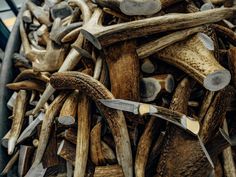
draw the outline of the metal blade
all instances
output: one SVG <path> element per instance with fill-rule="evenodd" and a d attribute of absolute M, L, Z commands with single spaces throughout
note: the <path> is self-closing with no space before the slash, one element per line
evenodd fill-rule
<path fill-rule="evenodd" d="M 200 137 L 199 138 L 199 134 L 197 137 L 198 137 L 199 142 L 202 149 L 205 154 L 205 155 L 207 158 L 213 169 L 214 169 L 214 164 L 211 158 L 204 145 Z"/>
<path fill-rule="evenodd" d="M 138 114 L 139 112 L 138 110 L 141 103 L 125 100 L 119 99 L 99 99 L 100 102 L 106 106 L 110 108 L 111 108 L 124 111 L 131 112 L 135 114 Z"/>
<path fill-rule="evenodd" d="M 38 164 L 37 166 L 33 167 L 30 168 L 30 169 L 25 176 L 26 177 L 43 177 L 45 175 L 47 168 L 44 169 L 42 163 Z"/>
<path fill-rule="evenodd" d="M 17 143 L 23 142 L 22 141 L 30 136 L 37 126 L 43 119 L 44 117 L 44 113 L 41 112 L 33 122 L 29 124 L 26 128 L 21 134 L 17 141 Z"/>

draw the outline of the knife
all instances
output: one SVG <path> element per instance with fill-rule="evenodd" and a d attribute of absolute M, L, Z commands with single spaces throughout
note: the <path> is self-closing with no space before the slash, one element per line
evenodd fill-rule
<path fill-rule="evenodd" d="M 43 119 L 45 114 L 42 112 L 37 116 L 37 118 L 31 122 L 21 134 L 17 141 L 17 145 L 18 144 L 30 136 L 37 126 Z"/>
<path fill-rule="evenodd" d="M 137 114 L 141 116 L 146 115 L 150 115 L 158 117 L 170 122 L 186 130 L 195 135 L 197 135 L 198 134 L 200 129 L 200 125 L 198 121 L 181 113 L 162 107 L 154 105 L 141 103 L 127 100 L 117 99 L 99 99 L 99 101 L 107 107 L 123 111 L 130 112 L 131 112 L 137 115 Z"/>
<path fill-rule="evenodd" d="M 137 114 L 142 116 L 147 114 L 150 115 L 158 117 L 168 121 L 186 130 L 187 130 L 198 138 L 201 147 L 204 153 L 212 167 L 214 170 L 214 165 L 211 158 L 198 134 L 200 129 L 200 125 L 198 121 L 193 119 L 194 118 L 189 117 L 184 114 L 162 107 L 154 105 L 141 103 L 127 100 L 117 99 L 99 99 L 99 101 L 107 107 L 123 111 L 130 112 L 131 112 L 137 115 Z"/>

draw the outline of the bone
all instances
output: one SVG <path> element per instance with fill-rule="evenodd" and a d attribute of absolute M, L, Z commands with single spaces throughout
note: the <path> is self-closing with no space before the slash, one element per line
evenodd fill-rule
<path fill-rule="evenodd" d="M 135 172 L 135 176 L 138 177 L 145 177 L 145 173 L 146 165 L 148 160 L 148 156 L 151 149 L 152 139 L 152 138 L 154 134 L 157 123 L 157 118 L 153 117 L 154 118 L 151 118 L 147 124 L 143 133 L 141 137 L 140 138 L 137 149 L 135 160 L 135 168 L 134 166 Z"/>
<path fill-rule="evenodd" d="M 77 135 L 76 137 L 77 133 L 74 129 L 70 128 L 66 130 L 64 134 L 65 139 L 70 142 L 74 144 L 76 144 L 77 138 L 76 139 Z"/>
<path fill-rule="evenodd" d="M 8 162 L 7 164 L 1 173 L 1 175 L 7 175 L 7 174 L 12 168 L 14 164 L 15 164 L 19 157 L 19 150 L 16 151 L 16 152 L 11 158 Z"/>
<path fill-rule="evenodd" d="M 204 31 L 205 28 L 202 26 L 198 26 L 200 27 L 197 27 L 186 29 L 171 33 L 171 34 L 165 36 L 158 39 L 142 45 L 138 47 L 137 51 L 139 58 L 143 59 L 169 46 L 170 45 L 183 40 L 194 34 L 199 32 Z"/>
<path fill-rule="evenodd" d="M 123 43 L 117 43 L 116 45 L 112 45 L 110 46 L 105 50 L 106 60 L 109 70 L 110 81 L 111 85 L 111 91 L 113 95 L 117 98 L 139 101 L 140 99 L 140 95 L 139 76 L 140 78 L 139 62 L 136 51 L 136 41 L 134 40 L 129 40 L 131 41 L 126 41 Z M 138 119 L 138 118 L 128 113 L 123 114 L 125 115 L 126 119 Z M 135 145 L 135 140 L 131 138 L 131 143 Z M 122 74 L 116 74 L 118 73 L 124 73 Z"/>
<path fill-rule="evenodd" d="M 141 93 L 141 100 L 144 102 L 150 102 L 156 99 L 161 90 L 161 86 L 159 82 L 155 79 L 150 77 L 151 78 L 142 78 L 141 83 L 140 81 Z"/>
<path fill-rule="evenodd" d="M 210 171 L 209 163 L 197 139 L 197 138 L 185 133 L 174 125 L 168 125 L 167 130 L 161 150 L 160 158 L 157 167 L 157 176 L 169 176 L 174 176 L 178 177 L 183 176 L 207 176 Z M 188 78 L 184 78 L 178 85 L 173 96 L 170 108 L 173 110 L 178 111 L 183 113 L 187 113 L 188 106 L 187 104 L 190 97 L 190 81 Z M 198 168 L 193 168 L 189 167 L 189 164 L 193 165 Z M 178 158 L 173 159 L 174 155 L 176 158 L 176 154 L 178 154 Z M 185 149 L 183 154 L 182 148 Z"/>
<path fill-rule="evenodd" d="M 18 82 L 8 84 L 6 85 L 9 89 L 18 91 L 19 90 L 35 90 L 41 92 L 43 92 L 45 89 L 45 83 L 42 82 L 38 80 L 26 80 Z"/>
<path fill-rule="evenodd" d="M 218 34 L 219 32 L 219 35 L 227 38 L 229 42 L 233 44 L 234 45 L 236 45 L 236 33 L 232 30 L 228 28 L 221 25 L 215 24 L 213 24 L 211 25 L 213 29 L 215 29 Z"/>
<path fill-rule="evenodd" d="M 27 99 L 24 114 L 24 122 L 17 125 L 22 127 L 15 144 L 14 153 L 21 149 L 22 154 L 19 160 L 19 176 L 82 176 L 122 176 L 126 177 L 137 176 L 153 176 L 196 177 L 213 175 L 217 177 L 226 176 L 235 176 L 233 160 L 235 155 L 228 147 L 236 144 L 234 120 L 235 102 L 234 64 L 235 24 L 235 6 L 231 0 L 215 4 L 209 1 L 177 0 L 70 0 L 66 1 L 58 0 L 31 0 L 27 3 L 28 9 L 24 15 L 19 17 L 19 29 L 22 45 L 15 44 L 17 56 L 13 56 L 14 66 L 13 78 L 6 83 L 11 95 L 10 88 L 17 93 L 21 90 L 27 90 Z M 113 98 L 135 101 L 133 109 L 138 107 L 138 111 L 134 110 L 122 111 L 101 104 L 100 99 L 115 99 Z M 7 121 L 14 122 L 16 106 L 10 102 L 10 112 Z M 226 119 L 229 125 L 230 137 L 221 127 Z M 7 133 L 2 142 L 8 148 L 9 138 Z M 4 65 L 9 61 L 4 59 L 2 63 L 3 77 L 6 69 Z M 129 7 L 129 11 L 124 13 L 120 5 Z M 4 94 L 3 100 L 9 101 L 10 94 Z M 153 107 L 158 110 L 158 114 L 151 115 Z M 25 153 L 29 145 L 34 153 Z M 8 166 L 4 173 L 12 174 Z M 122 109 L 127 110 L 126 106 L 122 103 Z M 145 9 L 149 3 L 152 7 Z M 1 83 L 6 81 L 1 77 Z M 43 112 L 47 115 L 40 116 Z M 149 102 L 145 104 L 139 102 Z"/>
<path fill-rule="evenodd" d="M 60 165 L 60 161 L 58 155 L 57 157 L 57 152 L 56 152 L 58 140 L 57 137 L 57 129 L 54 124 L 52 127 L 52 128 L 49 138 L 47 146 L 43 155 L 42 162 L 44 168 L 48 168 L 58 166 Z"/>
<path fill-rule="evenodd" d="M 32 69 L 27 69 L 23 71 L 19 74 L 17 76 L 14 80 L 14 82 L 17 82 L 30 79 L 35 79 L 40 80 L 46 83 L 48 83 L 50 79 L 49 78 L 45 73 L 37 72 L 36 72 Z"/>
<path fill-rule="evenodd" d="M 90 154 L 91 160 L 94 164 L 98 166 L 99 165 L 105 165 L 106 161 L 106 160 L 102 151 L 101 136 L 101 129 L 102 125 L 101 123 L 97 123 L 93 128 L 91 131 L 90 136 Z"/>
<path fill-rule="evenodd" d="M 182 0 L 175 1 L 177 0 L 149 0 L 151 1 L 145 0 L 102 0 L 95 0 L 95 4 L 96 3 L 103 7 L 107 7 L 117 11 L 120 11 L 125 14 L 130 16 L 139 15 L 152 15 L 158 12 L 162 9 L 167 7 L 173 4 L 181 1 Z"/>
<path fill-rule="evenodd" d="M 16 143 L 21 131 L 23 124 L 25 114 L 27 103 L 27 92 L 24 90 L 20 90 L 17 95 L 15 104 L 14 109 L 14 114 L 13 121 L 11 126 L 11 130 L 8 142 L 8 154 L 11 155 L 14 151 Z"/>
<path fill-rule="evenodd" d="M 126 124 L 123 113 L 119 111 L 115 110 L 111 110 L 105 107 L 98 102 L 97 105 L 104 115 L 107 120 L 109 125 L 112 129 L 112 133 L 115 141 L 116 147 L 116 151 L 118 162 L 122 167 L 125 177 L 133 176 L 132 163 L 131 147 L 129 137 Z M 50 83 L 56 88 L 64 89 L 69 88 L 79 89 L 90 97 L 94 100 L 105 98 L 110 99 L 114 98 L 113 96 L 101 83 L 89 76 L 81 73 L 75 72 L 65 72 L 61 73 L 54 74 L 51 78 Z"/>
<path fill-rule="evenodd" d="M 230 147 L 226 148 L 223 152 L 223 164 L 225 175 L 227 177 L 236 177 L 236 171 L 235 164 L 233 158 L 232 149 L 233 148 Z M 228 135 L 228 127 L 226 119 L 225 119 L 223 124 L 223 128 Z"/>
<path fill-rule="evenodd" d="M 142 63 L 141 66 L 141 70 L 145 73 L 149 74 L 153 73 L 156 69 L 156 65 L 148 58 L 145 58 Z"/>
<path fill-rule="evenodd" d="M 58 18 L 62 19 L 72 15 L 72 8 L 67 4 L 69 3 L 62 1 L 64 2 L 59 3 L 52 7 L 50 11 L 51 13 L 51 15 L 54 21 L 57 17 Z"/>
<path fill-rule="evenodd" d="M 158 138 L 154 144 L 150 152 L 149 158 L 147 164 L 146 168 L 147 170 L 147 174 L 148 176 L 150 172 L 149 169 L 150 169 L 154 166 L 158 165 L 154 163 L 158 162 L 157 161 L 158 157 L 161 152 L 161 146 L 163 142 L 165 136 L 165 132 L 160 132 L 160 134 Z"/>
<path fill-rule="evenodd" d="M 40 46 L 38 43 L 38 36 L 32 31 L 28 34 L 28 38 L 31 45 L 32 50 L 39 51 L 44 51 L 45 49 L 45 47 L 44 46 Z"/>
<path fill-rule="evenodd" d="M 106 161 L 108 164 L 112 164 L 117 163 L 117 160 L 115 154 L 109 145 L 107 144 L 103 141 L 101 141 L 102 148 L 102 152 Z"/>
<path fill-rule="evenodd" d="M 80 91 L 76 90 L 72 93 L 70 94 L 64 103 L 61 109 L 60 114 L 57 120 L 58 120 L 59 123 L 63 125 L 71 125 L 75 123 L 75 121 L 77 110 L 78 100 L 79 92 Z M 79 111 L 78 114 L 80 114 Z"/>
<path fill-rule="evenodd" d="M 48 41 L 50 40 L 49 38 L 49 34 L 47 26 L 43 24 L 44 25 L 42 25 L 37 29 L 36 33 L 38 37 L 38 43 L 42 45 L 46 46 Z"/>
<path fill-rule="evenodd" d="M 163 75 L 159 75 L 151 76 L 151 78 L 153 78 L 160 83 L 161 87 L 161 91 L 171 93 L 174 89 L 175 86 L 174 79 L 173 75 L 169 74 L 161 74 Z"/>
<path fill-rule="evenodd" d="M 38 139 L 34 139 L 32 143 L 34 147 L 36 147 L 37 149 L 39 142 L 39 140 Z"/>
<path fill-rule="evenodd" d="M 74 145 L 64 140 L 60 143 L 60 144 L 58 148 L 57 154 L 64 159 L 69 162 L 74 166 L 75 164 L 76 149 Z"/>
<path fill-rule="evenodd" d="M 67 50 L 67 46 L 58 46 L 53 43 L 54 42 L 50 40 L 47 42 L 47 46 L 45 55 L 43 59 L 39 59 L 34 62 L 33 63 L 33 69 L 36 71 L 49 71 L 47 72 L 57 71 L 61 66 L 63 62 L 66 55 Z M 53 30 L 60 27 L 60 22 L 61 22 L 59 18 L 58 18 L 56 19 L 55 19 L 53 24 L 52 29 Z"/>
<path fill-rule="evenodd" d="M 228 51 L 228 57 L 229 65 L 232 76 L 232 81 L 235 87 L 236 87 L 236 56 L 235 58 L 236 54 L 236 47 L 232 47 L 234 48 L 230 48 Z"/>
<path fill-rule="evenodd" d="M 90 102 L 89 98 L 84 95 L 82 95 L 79 100 L 78 105 L 78 122 L 77 141 L 75 159 L 75 163 L 74 176 L 81 177 L 85 176 L 86 169 L 89 151 L 89 144 L 90 124 L 90 115 L 91 117 L 90 108 Z"/>
<path fill-rule="evenodd" d="M 26 58 L 32 62 L 37 61 L 39 57 L 40 58 L 43 57 L 45 55 L 45 51 L 40 51 L 32 50 L 31 46 L 24 27 L 23 21 L 21 19 L 20 24 L 20 33 L 22 41 L 22 45 L 24 50 L 24 55 L 25 53 Z"/>
<path fill-rule="evenodd" d="M 72 48 L 66 57 L 58 72 L 61 72 L 71 70 L 75 67 L 80 60 L 81 58 L 81 54 L 77 52 L 78 51 L 73 48 Z M 33 111 L 33 114 L 36 114 L 44 104 L 55 91 L 55 89 L 49 84 L 45 90 L 37 105 L 36 106 Z M 85 2 L 81 0 L 77 0 L 76 3 L 81 9 L 83 16 L 84 23 L 86 24 L 90 18 L 91 12 L 88 6 Z M 75 43 L 74 43 L 77 47 L 81 47 L 83 43 L 84 39 L 82 35 L 83 34 L 80 34 L 77 39 Z"/>
<path fill-rule="evenodd" d="M 22 16 L 22 20 L 26 23 L 32 23 L 32 19 L 31 12 L 29 10 L 25 10 Z"/>
<path fill-rule="evenodd" d="M 175 86 L 174 79 L 172 75 L 170 74 L 164 74 L 160 75 L 157 75 L 145 78 L 142 78 L 140 83 L 141 85 L 141 97 L 142 101 L 147 102 L 149 102 L 154 100 L 159 97 L 157 96 L 163 93 L 171 93 L 173 90 Z"/>
<path fill-rule="evenodd" d="M 119 165 L 109 165 L 107 166 L 99 166 L 95 167 L 94 176 L 95 177 L 124 177 L 124 175 L 122 169 Z"/>
<path fill-rule="evenodd" d="M 80 33 L 80 31 L 82 27 L 81 27 L 74 29 L 66 34 L 64 34 L 66 35 L 62 37 L 61 42 L 64 43 L 71 42 L 77 39 L 77 38 Z"/>
<path fill-rule="evenodd" d="M 31 69 L 31 66 L 29 62 L 23 55 L 16 53 L 14 53 L 13 56 L 13 60 L 16 66 L 16 64 L 19 64 L 20 66 L 24 66 L 24 67 L 29 69 L 30 67 Z"/>
<path fill-rule="evenodd" d="M 3 137 L 1 140 L 1 144 L 4 148 L 8 148 L 8 141 L 10 136 L 11 130 L 9 130 Z"/>
<path fill-rule="evenodd" d="M 166 31 L 176 30 L 190 27 L 194 27 L 205 24 L 209 23 L 213 23 L 229 17 L 232 17 L 235 12 L 235 8 L 224 8 L 220 9 L 216 9 L 193 13 L 187 14 L 173 14 L 165 16 L 157 17 L 129 22 L 112 25 L 104 27 L 105 26 L 101 26 L 101 20 L 102 12 L 100 9 L 96 9 L 88 23 L 82 27 L 81 32 L 85 37 L 88 40 L 97 48 L 100 49 L 104 46 L 107 46 L 116 42 L 138 37 L 140 37 L 161 32 Z M 156 27 L 162 24 L 162 28 L 158 28 Z M 123 35 L 128 33 L 130 35 Z M 144 28 L 145 25 L 145 30 L 143 30 Z M 119 33 L 119 35 L 116 34 Z"/>
<path fill-rule="evenodd" d="M 202 102 L 198 117 L 199 117 L 199 120 L 202 121 L 206 114 L 208 109 L 209 109 L 210 105 L 211 104 L 215 94 L 215 92 L 213 92 L 207 91 L 205 94 L 204 98 Z"/>
<path fill-rule="evenodd" d="M 204 143 L 208 142 L 213 135 L 215 135 L 218 130 L 218 128 L 222 125 L 224 120 L 224 116 L 226 113 L 226 109 L 230 102 L 231 97 L 232 93 L 232 88 L 228 87 L 226 87 L 225 90 L 218 92 L 212 101 L 205 116 L 203 120 L 202 126 L 199 135 Z M 215 128 L 212 128 L 213 124 Z"/>
<path fill-rule="evenodd" d="M 27 6 L 30 11 L 37 19 L 38 21 L 39 19 L 39 22 L 48 26 L 52 25 L 51 24 L 49 17 L 49 13 L 44 11 L 42 8 L 34 4 L 33 2 L 29 1 L 27 2 Z"/>
<path fill-rule="evenodd" d="M 55 31 L 51 31 L 50 36 L 50 38 L 58 44 L 61 44 L 61 42 L 70 42 L 66 40 L 62 40 L 65 39 L 67 35 L 68 36 L 71 38 L 73 38 L 68 35 L 72 35 L 70 32 L 74 32 L 74 30 L 76 30 L 79 32 L 72 36 L 75 36 L 75 40 L 76 39 L 80 31 L 79 31 L 79 27 L 83 26 L 82 25 L 82 22 L 75 22 L 77 23 L 73 23 L 64 27 L 64 26 L 54 30 Z M 73 39 L 74 41 L 74 38 Z"/>
<path fill-rule="evenodd" d="M 50 105 L 46 112 L 45 117 L 43 120 L 43 122 L 39 138 L 39 142 L 34 161 L 32 166 L 31 169 L 35 168 L 40 162 L 42 159 L 44 152 L 45 152 L 51 130 L 52 124 L 56 114 L 58 114 L 58 113 L 62 106 L 66 98 L 67 94 L 68 93 L 62 93 L 58 96 L 55 99 Z"/>
<path fill-rule="evenodd" d="M 164 61 L 174 65 L 183 70 L 195 79 L 200 83 L 207 89 L 211 91 L 217 91 L 222 89 L 228 85 L 230 81 L 231 77 L 230 72 L 219 64 L 215 58 L 212 52 L 207 49 L 200 39 L 197 33 L 191 38 L 181 42 L 179 42 L 168 47 L 157 53 L 155 56 Z M 194 51 L 191 49 L 194 48 Z"/>
<path fill-rule="evenodd" d="M 94 78 L 97 80 L 99 80 L 102 70 L 102 66 L 103 68 L 102 64 L 103 62 L 101 57 L 98 57 L 96 61 L 95 66 L 93 77 Z"/>

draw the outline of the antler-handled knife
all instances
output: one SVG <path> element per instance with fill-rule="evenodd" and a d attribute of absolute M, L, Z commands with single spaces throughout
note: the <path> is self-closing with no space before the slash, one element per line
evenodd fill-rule
<path fill-rule="evenodd" d="M 141 116 L 146 115 L 150 115 L 158 117 L 170 122 L 186 130 L 195 135 L 197 135 L 200 129 L 200 125 L 198 121 L 193 119 L 194 118 L 189 117 L 184 114 L 162 107 L 154 105 L 141 103 L 127 100 L 117 99 L 100 99 L 99 101 L 106 106 L 115 109 L 128 112 L 133 112 L 131 113 L 137 114 Z"/>
<path fill-rule="evenodd" d="M 100 99 L 99 101 L 107 107 L 123 111 L 130 112 L 137 114 L 141 116 L 146 115 L 150 115 L 158 117 L 170 122 L 186 130 L 197 137 L 200 143 L 200 145 L 208 160 L 212 167 L 214 169 L 214 165 L 208 152 L 207 151 L 198 134 L 200 129 L 200 125 L 198 121 L 193 119 L 194 118 L 189 117 L 184 114 L 162 107 L 154 105 L 141 103 L 127 100 L 117 99 Z"/>

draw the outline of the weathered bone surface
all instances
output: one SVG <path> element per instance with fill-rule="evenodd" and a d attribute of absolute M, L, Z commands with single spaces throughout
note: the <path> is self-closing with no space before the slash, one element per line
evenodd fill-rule
<path fill-rule="evenodd" d="M 43 120 L 43 122 L 39 139 L 38 149 L 37 147 L 35 158 L 33 164 L 31 168 L 33 168 L 39 164 L 42 159 L 44 153 L 46 148 L 51 130 L 51 127 L 56 114 L 59 112 L 66 98 L 67 94 L 68 93 L 63 93 L 61 94 L 55 98 L 55 99 L 50 105 L 46 112 L 45 117 Z"/>
<path fill-rule="evenodd" d="M 211 91 L 217 91 L 222 89 L 228 85 L 230 81 L 231 77 L 230 72 L 226 69 L 221 66 L 216 60 L 212 52 L 207 49 L 202 42 L 197 34 L 191 38 L 181 42 L 176 43 L 170 46 L 155 54 L 155 56 L 164 61 L 174 65 L 183 70 L 195 79 L 200 83 L 207 89 Z"/>
<path fill-rule="evenodd" d="M 200 131 L 199 135 L 202 139 L 203 142 L 206 143 L 215 135 L 218 130 L 217 126 L 218 127 L 219 127 L 223 125 L 224 118 L 227 111 L 227 106 L 229 105 L 232 94 L 232 89 L 231 87 L 227 87 L 219 92 L 218 92 L 212 101 L 205 116 L 203 120 L 203 124 Z M 214 127 L 214 128 L 212 127 L 213 125 Z"/>
<path fill-rule="evenodd" d="M 33 63 L 33 67 L 35 71 L 56 71 L 60 68 L 64 60 L 67 50 L 67 46 L 57 46 L 52 40 L 48 40 L 50 41 L 47 41 L 47 45 L 46 52 L 43 59 L 34 60 L 36 61 L 34 62 Z M 60 27 L 61 20 L 58 17 L 56 20 L 55 18 L 52 28 L 52 30 L 54 30 Z"/>
<path fill-rule="evenodd" d="M 30 11 L 39 21 L 39 22 L 48 26 L 52 24 L 51 23 L 49 17 L 49 13 L 45 11 L 40 7 L 36 5 L 32 2 L 31 1 L 27 1 L 27 6 Z"/>
<path fill-rule="evenodd" d="M 43 92 L 45 88 L 45 83 L 41 81 L 37 80 L 26 80 L 18 82 L 8 84 L 6 85 L 9 89 L 18 91 L 19 90 L 35 90 L 41 92 Z"/>
<path fill-rule="evenodd" d="M 228 57 L 230 69 L 232 77 L 232 81 L 235 87 L 236 87 L 236 47 L 232 47 L 234 48 L 230 48 L 228 51 Z"/>
<path fill-rule="evenodd" d="M 161 90 L 161 86 L 159 82 L 155 79 L 150 77 L 151 78 L 142 78 L 140 85 L 141 85 L 141 100 L 144 102 L 150 102 L 156 99 L 156 98 L 160 92 Z"/>
<path fill-rule="evenodd" d="M 96 176 L 147 177 L 159 176 L 168 177 L 223 177 L 235 177 L 235 148 L 226 148 L 236 145 L 235 107 L 235 69 L 236 22 L 234 17 L 236 10 L 232 0 L 205 0 L 201 1 L 189 0 L 72 0 L 65 1 L 59 0 L 29 0 L 26 4 L 27 10 L 23 9 L 16 23 L 19 27 L 22 46 L 14 43 L 14 50 L 18 54 L 12 54 L 15 78 L 0 87 L 5 86 L 15 92 L 9 100 L 7 94 L 0 98 L 9 102 L 1 107 L 9 107 L 9 116 L 4 113 L 3 117 L 12 123 L 12 127 L 0 142 L 12 154 L 11 159 L 1 173 L 10 175 L 18 165 L 18 176 L 33 177 L 53 176 L 72 177 Z M 100 99 L 109 99 L 114 106 L 114 98 L 125 99 L 116 103 L 116 109 L 101 104 Z M 16 101 L 22 89 L 26 94 L 26 101 L 21 105 Z M 11 61 L 3 59 L 1 64 L 4 77 Z M 175 88 L 175 83 L 179 83 L 174 94 L 172 93 Z M 0 168 L 5 160 L 0 158 Z M 118 109 L 127 110 L 122 112 Z"/>
<path fill-rule="evenodd" d="M 152 142 L 152 138 L 154 134 L 157 123 L 157 118 L 153 117 L 151 117 L 151 118 L 147 124 L 143 133 L 139 141 L 137 150 L 135 160 L 135 176 L 138 177 L 145 177 L 145 170 L 148 159 L 148 156 L 151 149 Z"/>
<path fill-rule="evenodd" d="M 71 70 L 75 67 L 80 60 L 81 58 L 81 54 L 77 52 L 78 51 L 73 48 L 72 48 L 66 57 L 63 63 L 58 71 L 59 72 Z M 49 84 L 46 88 L 42 96 L 33 111 L 33 114 L 36 114 L 44 104 L 55 91 L 55 89 Z M 87 4 L 82 0 L 74 0 L 74 1 L 79 8 L 80 6 L 83 16 L 83 20 L 85 25 L 89 20 L 91 15 L 91 12 Z M 81 34 L 80 33 L 77 39 L 74 44 L 78 47 L 81 47 L 83 43 L 84 39 L 83 35 Z"/>
<path fill-rule="evenodd" d="M 149 58 L 145 58 L 142 62 L 141 66 L 141 70 L 145 73 L 151 74 L 152 73 L 156 70 L 156 66 L 155 63 L 152 62 Z"/>
<path fill-rule="evenodd" d="M 191 27 L 193 27 L 209 23 L 213 23 L 221 20 L 227 18 L 231 17 L 235 14 L 236 10 L 233 8 L 227 8 L 223 9 L 218 9 L 208 10 L 203 12 L 199 12 L 187 14 L 173 14 L 159 17 L 155 17 L 129 22 L 103 27 L 101 24 L 102 13 L 100 9 L 95 9 L 93 15 L 88 23 L 82 27 L 81 32 L 85 37 L 88 40 L 96 47 L 101 50 L 102 46 L 107 46 L 116 42 L 138 37 L 140 37 L 161 32 L 166 31 L 176 30 Z"/>
<path fill-rule="evenodd" d="M 160 158 L 157 167 L 157 175 L 155 175 L 159 177 L 161 176 L 165 177 L 170 176 L 181 177 L 186 176 L 207 176 L 209 173 L 209 164 L 204 154 L 196 137 L 185 133 L 180 129 L 174 125 L 169 125 L 165 137 Z M 183 113 L 187 113 L 187 103 L 190 96 L 190 81 L 186 78 L 184 78 L 177 87 L 173 97 L 172 102 L 170 107 L 172 110 L 179 111 Z M 195 168 L 191 168 L 192 164 Z M 177 154 L 178 158 L 172 158 L 177 156 Z"/>
<path fill-rule="evenodd" d="M 121 166 L 117 165 L 110 165 L 106 166 L 99 166 L 95 167 L 94 176 L 95 177 L 124 177 L 124 174 L 122 170 Z"/>
<path fill-rule="evenodd" d="M 8 153 L 10 156 L 13 152 L 15 148 L 16 143 L 21 131 L 23 124 L 25 114 L 27 103 L 27 92 L 24 90 L 20 90 L 17 95 L 15 104 L 14 109 L 14 115 L 12 124 L 9 138 L 8 143 Z"/>
<path fill-rule="evenodd" d="M 226 148 L 223 152 L 223 165 L 225 173 L 225 176 L 228 177 L 236 177 L 236 171 L 235 164 L 233 158 L 232 149 L 233 148 L 230 147 Z M 223 125 L 223 129 L 224 129 L 227 134 L 228 132 L 228 127 L 226 119 L 225 118 Z"/>
<path fill-rule="evenodd" d="M 175 85 L 174 84 L 174 79 L 172 75 L 170 74 L 165 74 L 161 75 L 157 75 L 145 78 L 142 78 L 141 83 L 141 100 L 144 102 L 149 102 L 153 101 L 157 98 L 159 93 L 164 92 L 166 92 L 171 93 L 173 90 Z"/>
<path fill-rule="evenodd" d="M 18 75 L 17 76 L 14 80 L 14 82 L 17 82 L 25 80 L 34 79 L 40 80 L 46 83 L 50 82 L 49 81 L 49 78 L 46 73 L 40 72 L 36 72 L 32 69 L 27 69 L 23 71 Z"/>
<path fill-rule="evenodd" d="M 80 26 L 81 27 L 82 26 L 82 22 L 75 22 L 77 23 L 73 23 L 64 27 L 64 26 L 54 30 L 55 31 L 51 31 L 50 36 L 50 38 L 58 44 L 60 44 L 62 42 L 70 42 L 68 41 L 64 41 L 63 39 L 67 37 L 65 36 L 70 36 L 68 35 L 74 31 L 74 30 L 78 30 Z M 75 37 L 76 36 L 77 39 L 78 34 L 76 33 Z"/>
<path fill-rule="evenodd" d="M 91 111 L 90 107 L 91 107 L 89 98 L 87 96 L 83 95 L 81 95 L 80 99 L 79 97 L 78 108 L 78 124 L 77 139 L 76 150 L 75 161 L 75 165 L 74 176 L 81 177 L 85 176 L 86 168 L 89 152 L 89 147 L 90 127 Z"/>
<path fill-rule="evenodd" d="M 58 120 L 58 122 L 64 125 L 71 125 L 75 123 L 75 121 L 77 110 L 78 100 L 79 92 L 78 90 L 74 90 L 76 91 L 72 91 L 74 92 L 70 94 L 64 103 L 61 109 L 60 114 L 57 120 Z"/>
<path fill-rule="evenodd" d="M 196 27 L 183 30 L 177 31 L 153 41 L 146 43 L 138 47 L 137 51 L 139 58 L 143 59 L 161 50 L 170 45 L 185 39 L 190 36 L 194 34 L 199 32 L 204 31 L 205 28 L 202 26 L 198 26 L 200 27 Z"/>
<path fill-rule="evenodd" d="M 127 15 L 133 16 L 134 15 L 152 15 L 158 12 L 162 9 L 167 7 L 175 3 L 182 1 L 182 0 L 139 0 L 94 0 L 97 4 L 103 7 L 107 7 L 117 11 L 121 10 L 120 11 L 123 13 Z"/>
<path fill-rule="evenodd" d="M 94 164 L 98 166 L 101 165 L 105 165 L 106 161 L 106 160 L 102 151 L 101 136 L 102 125 L 101 123 L 97 123 L 92 129 L 90 135 L 90 154 L 91 160 Z"/>
<path fill-rule="evenodd" d="M 31 12 L 29 10 L 25 10 L 22 16 L 22 20 L 27 23 L 32 23 L 32 19 Z"/>
<path fill-rule="evenodd" d="M 105 48 L 106 60 L 108 66 L 111 86 L 111 91 L 115 98 L 127 99 L 130 100 L 139 101 L 140 99 L 140 90 L 139 79 L 140 77 L 139 62 L 136 51 L 136 41 L 132 40 L 128 41 L 127 41 L 120 43 L 115 44 L 117 45 L 112 45 L 106 49 Z M 130 120 L 137 119 L 139 117 L 132 115 L 128 113 L 124 113 L 126 119 Z M 130 136 L 132 144 L 136 144 L 135 139 Z M 122 73 L 123 74 L 118 74 L 118 73 Z M 132 134 L 131 130 L 130 131 Z"/>
<path fill-rule="evenodd" d="M 122 167 L 125 177 L 133 176 L 132 163 L 132 158 L 130 142 L 126 124 L 123 113 L 121 111 L 113 110 L 103 106 L 100 102 L 97 102 L 97 105 L 104 115 L 107 120 L 112 132 L 115 141 L 116 147 L 117 158 L 119 163 Z M 61 73 L 57 73 L 52 76 L 50 82 L 56 89 L 64 89 L 68 88 L 73 89 L 79 89 L 90 97 L 95 101 L 99 99 L 110 99 L 114 98 L 113 96 L 101 83 L 89 76 L 81 73 L 75 72 L 63 72 Z"/>
<path fill-rule="evenodd" d="M 57 151 L 57 154 L 67 161 L 68 161 L 73 165 L 75 165 L 75 162 L 76 150 L 75 146 L 69 142 L 68 142 L 64 140 L 60 143 L 60 144 Z"/>
<path fill-rule="evenodd" d="M 57 166 L 60 166 L 60 161 L 58 156 L 56 150 L 58 146 L 57 143 L 58 145 L 57 130 L 56 132 L 57 128 L 53 123 L 51 130 L 47 146 L 43 155 L 42 162 L 44 168 L 49 168 Z M 39 145 L 39 141 L 35 141 L 38 148 Z"/>

